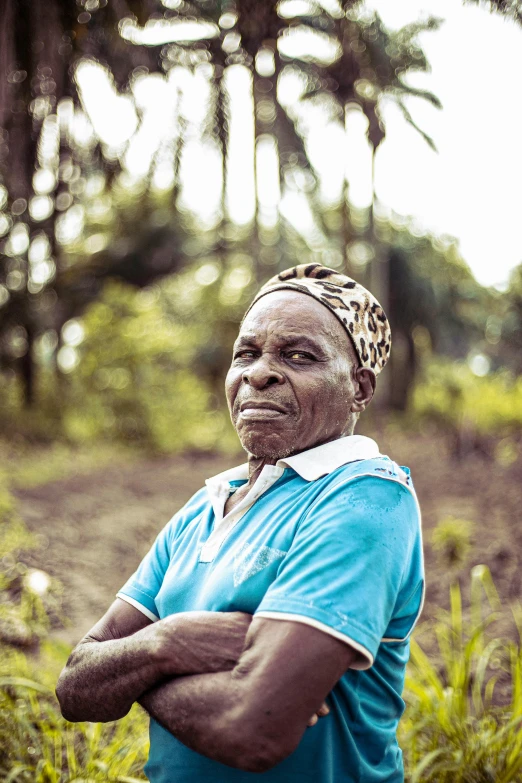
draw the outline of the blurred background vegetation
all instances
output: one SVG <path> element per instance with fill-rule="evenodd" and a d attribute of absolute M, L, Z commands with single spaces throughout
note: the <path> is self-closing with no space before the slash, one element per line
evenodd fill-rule
<path fill-rule="evenodd" d="M 470 458 L 483 460 L 462 496 L 471 499 L 484 468 L 497 478 L 519 475 L 522 420 L 522 264 L 503 291 L 478 285 L 452 237 L 429 235 L 412 220 L 389 211 L 378 201 L 372 182 L 374 155 L 386 136 L 382 107 L 392 102 L 430 147 L 435 144 L 409 111 L 411 97 L 441 109 L 437 95 L 411 86 L 410 74 L 430 69 L 418 35 L 436 35 L 441 21 L 432 18 L 392 31 L 356 0 L 45 0 L 5 0 L 0 35 L 0 523 L 0 780 L 12 781 L 133 780 L 139 778 L 146 751 L 143 716 L 137 710 L 119 727 L 68 726 L 58 714 L 51 687 L 68 648 L 48 636 L 63 618 L 61 581 L 40 568 L 46 544 L 45 528 L 29 531 L 16 512 L 9 489 L 20 492 L 74 472 L 131 463 L 137 456 L 235 454 L 238 448 L 224 403 L 223 381 L 240 318 L 255 291 L 268 277 L 295 263 L 316 262 L 347 272 L 372 290 L 384 304 L 394 330 L 392 358 L 362 429 L 382 436 L 428 471 L 435 458 L 453 469 L 467 471 Z M 450 613 L 438 616 L 433 608 L 442 593 L 435 593 L 424 630 L 429 661 L 416 643 L 407 689 L 408 712 L 402 731 L 410 781 L 521 781 L 522 664 L 520 654 L 521 608 L 512 601 L 521 580 L 504 565 L 512 553 L 492 547 L 495 576 L 511 575 L 506 597 L 513 622 L 491 633 L 502 605 L 486 567 L 475 566 L 463 611 L 460 592 L 483 520 L 458 508 L 433 510 L 425 493 L 433 571 L 440 574 Z M 363 141 L 371 192 L 364 206 L 354 195 L 349 163 Z M 334 182 L 326 180 L 322 157 L 333 136 L 342 137 L 348 151 Z M 500 0 L 486 5 L 521 22 L 521 4 Z M 506 518 L 516 505 L 506 489 Z"/>
<path fill-rule="evenodd" d="M 326 191 L 317 155 L 331 131 L 365 136 L 370 162 L 386 133 L 381 107 L 393 101 L 413 125 L 406 98 L 413 96 L 439 107 L 436 95 L 408 86 L 408 74 L 430 68 L 416 38 L 425 29 L 436 35 L 439 22 L 433 19 L 391 32 L 358 2 L 186 2 L 182 0 L 92 0 L 38 4 L 8 0 L 2 35 L 0 101 L 0 228 L 3 259 L 0 276 L 0 425 L 4 434 L 34 441 L 80 443 L 108 440 L 169 452 L 187 448 L 214 449 L 232 442 L 221 388 L 239 318 L 257 287 L 277 271 L 296 262 L 317 261 L 347 272 L 374 290 L 388 312 L 394 331 L 394 351 L 375 408 L 413 413 L 415 419 L 436 422 L 462 440 L 462 433 L 517 432 L 520 426 L 522 268 L 516 270 L 505 293 L 479 286 L 450 236 L 427 236 L 403 217 L 384 211 L 375 196 L 366 208 L 351 203 L 349 172 Z"/>

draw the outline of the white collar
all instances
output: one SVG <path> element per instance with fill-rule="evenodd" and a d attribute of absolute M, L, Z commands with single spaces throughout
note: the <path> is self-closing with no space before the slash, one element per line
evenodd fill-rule
<path fill-rule="evenodd" d="M 308 481 L 314 481 L 323 476 L 327 475 L 343 465 L 353 461 L 373 458 L 379 455 L 379 448 L 375 441 L 365 436 L 357 435 L 343 437 L 278 461 L 275 466 L 265 466 L 263 471 L 276 468 L 281 473 L 281 468 L 289 467 L 296 471 L 302 478 Z M 248 463 L 241 465 L 223 472 L 207 480 L 205 484 L 214 486 L 236 480 L 248 480 Z"/>

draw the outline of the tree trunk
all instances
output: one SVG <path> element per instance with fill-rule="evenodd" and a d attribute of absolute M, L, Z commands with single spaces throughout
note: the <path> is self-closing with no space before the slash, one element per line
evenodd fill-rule
<path fill-rule="evenodd" d="M 27 409 L 33 406 L 35 399 L 35 368 L 33 358 L 33 349 L 34 337 L 32 328 L 26 328 L 27 334 L 27 341 L 28 345 L 26 354 L 20 360 L 20 371 L 22 383 L 24 407 Z"/>

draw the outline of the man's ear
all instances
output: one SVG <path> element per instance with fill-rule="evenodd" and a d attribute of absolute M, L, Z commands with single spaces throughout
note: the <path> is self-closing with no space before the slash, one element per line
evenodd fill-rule
<path fill-rule="evenodd" d="M 371 401 L 375 392 L 376 382 L 376 377 L 374 371 L 365 367 L 357 367 L 354 374 L 357 387 L 350 411 L 356 413 L 362 413 Z"/>

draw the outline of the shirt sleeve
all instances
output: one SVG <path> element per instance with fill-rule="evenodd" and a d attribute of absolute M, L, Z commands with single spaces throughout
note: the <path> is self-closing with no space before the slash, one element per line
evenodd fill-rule
<path fill-rule="evenodd" d="M 118 597 L 126 601 L 137 608 L 150 619 L 154 621 L 159 620 L 159 615 L 155 600 L 161 586 L 170 561 L 170 536 L 172 528 L 170 522 L 160 532 L 151 548 L 140 564 L 137 570 L 127 581 L 118 593 Z"/>
<path fill-rule="evenodd" d="M 270 586 L 256 612 L 256 616 L 295 620 L 312 625 L 348 643 L 361 654 L 352 667 L 364 670 L 372 665 L 378 649 L 389 628 L 394 629 L 394 617 L 402 633 L 410 631 L 420 611 L 423 581 L 420 521 L 417 500 L 410 490 L 399 482 L 379 477 L 365 476 L 341 482 L 322 493 L 302 521 L 275 580 Z"/>

